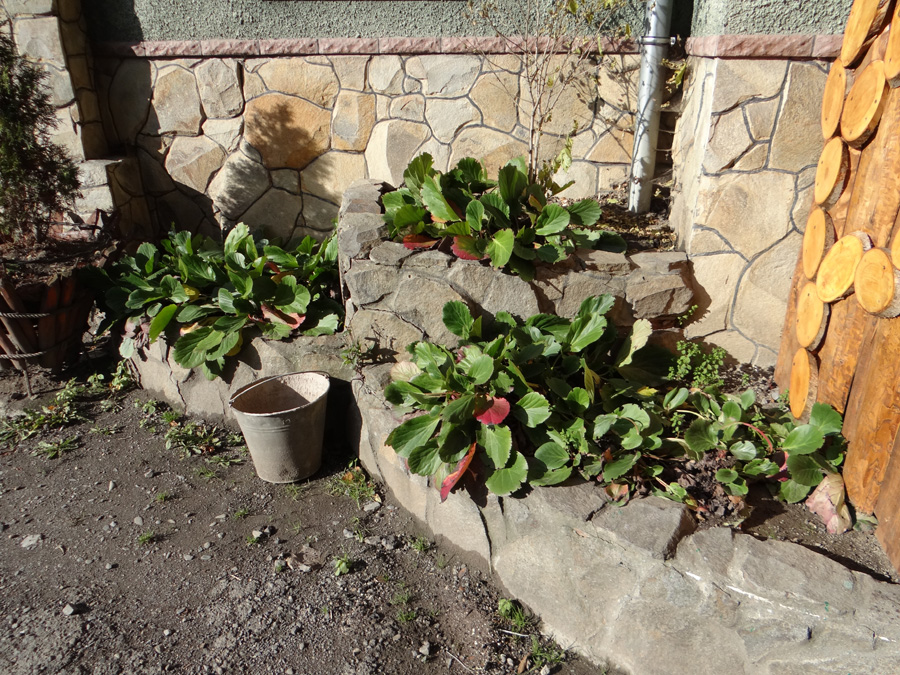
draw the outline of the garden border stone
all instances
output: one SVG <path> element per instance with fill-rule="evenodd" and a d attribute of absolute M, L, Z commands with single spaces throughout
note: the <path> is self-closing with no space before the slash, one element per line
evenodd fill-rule
<path fill-rule="evenodd" d="M 640 675 L 669 675 L 676 663 L 690 664 L 691 673 L 891 673 L 900 659 L 900 587 L 852 570 L 799 544 L 761 540 L 721 527 L 694 533 L 694 522 L 683 505 L 652 497 L 617 506 L 606 501 L 601 490 L 589 483 L 532 489 L 525 497 L 505 498 L 456 490 L 441 504 L 438 490 L 424 477 L 410 475 L 403 461 L 383 441 L 402 418 L 381 396 L 394 358 L 403 358 L 405 344 L 439 329 L 421 308 L 437 302 L 420 288 L 411 302 L 397 302 L 398 285 L 431 282 L 430 289 L 457 294 L 477 310 L 498 311 L 509 300 L 526 312 L 535 304 L 544 312 L 577 305 L 569 293 L 593 294 L 600 284 L 621 292 L 617 313 L 627 319 L 635 313 L 627 298 L 628 283 L 645 283 L 648 273 L 687 275 L 687 266 L 672 258 L 592 253 L 577 257 L 568 272 L 544 276 L 530 285 L 518 279 L 486 279 L 478 263 L 454 260 L 435 252 L 410 254 L 395 244 L 381 241 L 382 226 L 376 202 L 384 186 L 366 180 L 345 193 L 339 228 L 340 263 L 345 287 L 357 292 L 346 297 L 350 334 L 280 343 L 255 340 L 226 379 L 208 382 L 198 373 L 186 373 L 170 360 L 164 341 L 156 343 L 135 360 L 143 385 L 193 414 L 226 415 L 229 392 L 256 378 L 293 369 L 323 370 L 352 387 L 352 397 L 328 401 L 333 423 L 354 429 L 349 442 L 358 443 L 360 462 L 389 491 L 396 502 L 430 529 L 440 543 L 462 550 L 491 572 L 496 582 L 532 609 L 559 643 L 597 662 Z M 376 363 L 345 364 L 339 354 L 349 340 L 377 337 Z"/>

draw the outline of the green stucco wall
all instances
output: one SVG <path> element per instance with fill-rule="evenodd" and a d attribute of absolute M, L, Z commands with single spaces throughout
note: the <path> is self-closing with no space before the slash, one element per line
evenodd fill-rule
<path fill-rule="evenodd" d="M 85 0 L 83 4 L 92 39 L 99 41 L 254 39 L 317 37 L 380 37 L 413 36 L 431 37 L 492 34 L 490 30 L 474 28 L 465 15 L 465 0 L 396 1 L 382 0 L 342 1 L 318 0 Z M 851 0 L 675 0 L 673 32 L 685 36 L 728 34 L 829 34 L 842 32 Z M 630 6 L 621 13 L 619 24 L 630 24 L 637 35 L 642 33 L 644 0 L 628 0 Z M 525 4 L 520 0 L 497 0 L 499 17 L 511 15 Z"/>
<path fill-rule="evenodd" d="M 839 34 L 843 32 L 852 0 L 743 0 L 675 0 L 676 4 L 693 2 L 694 7 L 691 31 L 693 36 L 729 34 Z"/>

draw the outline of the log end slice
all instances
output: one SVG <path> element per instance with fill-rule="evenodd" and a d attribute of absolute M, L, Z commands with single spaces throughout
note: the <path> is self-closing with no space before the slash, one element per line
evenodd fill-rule
<path fill-rule="evenodd" d="M 816 400 L 818 385 L 818 368 L 814 358 L 806 349 L 802 348 L 796 352 L 792 361 L 789 391 L 789 404 L 792 415 L 799 420 L 807 419 Z"/>
<path fill-rule="evenodd" d="M 883 61 L 872 61 L 856 79 L 844 103 L 840 122 L 841 134 L 847 143 L 855 147 L 861 147 L 870 138 L 877 128 L 883 111 L 889 89 L 886 79 Z"/>
<path fill-rule="evenodd" d="M 867 234 L 855 232 L 840 238 L 829 250 L 820 264 L 816 281 L 817 292 L 821 301 L 827 303 L 833 302 L 848 295 L 852 292 L 857 267 L 865 251 L 872 247 Z"/>
<path fill-rule="evenodd" d="M 847 72 L 840 60 L 836 59 L 833 64 L 826 81 L 821 112 L 821 123 L 823 136 L 826 141 L 834 136 L 838 128 L 847 90 Z"/>
<path fill-rule="evenodd" d="M 874 248 L 865 253 L 862 257 L 856 271 L 854 286 L 859 304 L 868 312 L 884 318 L 891 318 L 900 315 L 900 292 L 897 287 L 900 283 L 900 271 L 892 265 L 890 253 L 884 249 Z"/>
<path fill-rule="evenodd" d="M 832 218 L 823 210 L 815 207 L 808 218 L 802 244 L 802 261 L 804 273 L 808 279 L 814 279 L 825 252 L 835 243 L 835 232 Z"/>
<path fill-rule="evenodd" d="M 836 204 L 845 188 L 849 175 L 850 163 L 849 150 L 840 137 L 835 137 L 826 143 L 819 160 L 816 176 L 814 191 L 814 197 L 815 203 L 825 209 L 830 208 Z"/>
<path fill-rule="evenodd" d="M 809 281 L 799 292 L 797 301 L 796 334 L 797 340 L 800 346 L 813 351 L 818 348 L 825 334 L 830 313 L 830 307 L 819 299 L 815 283 Z"/>
<path fill-rule="evenodd" d="M 900 86 L 900 4 L 896 4 L 892 17 L 890 33 L 884 59 L 886 79 L 891 87 L 895 87 Z"/>
<path fill-rule="evenodd" d="M 842 64 L 846 67 L 851 67 L 859 61 L 864 54 L 864 49 L 874 36 L 880 32 L 886 18 L 890 4 L 889 0 L 855 0 L 850 11 L 845 29 L 840 58 Z"/>

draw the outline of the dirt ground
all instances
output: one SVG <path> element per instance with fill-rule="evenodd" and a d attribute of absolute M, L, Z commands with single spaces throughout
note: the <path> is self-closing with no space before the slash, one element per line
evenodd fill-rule
<path fill-rule="evenodd" d="M 313 480 L 285 487 L 259 481 L 245 452 L 225 430 L 189 425 L 140 392 L 111 393 L 109 376 L 95 388 L 77 392 L 69 403 L 58 397 L 60 384 L 37 374 L 32 380 L 46 410 L 23 419 L 17 411 L 41 406 L 24 398 L 22 377 L 9 371 L 0 373 L 0 436 L 5 436 L 0 462 L 0 673 L 288 673 L 318 675 L 465 673 L 556 673 L 590 675 L 614 672 L 582 661 L 540 635 L 540 626 L 526 614 L 497 613 L 501 592 L 456 554 L 436 547 L 360 471 L 348 470 L 349 456 L 327 452 L 325 466 Z M 16 440 L 29 426 L 38 430 L 31 437 Z M 68 418 L 60 428 L 46 419 Z"/>

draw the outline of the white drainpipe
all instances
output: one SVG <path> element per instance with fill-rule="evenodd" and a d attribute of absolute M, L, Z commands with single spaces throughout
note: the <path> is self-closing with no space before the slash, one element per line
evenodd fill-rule
<path fill-rule="evenodd" d="M 648 0 L 647 7 L 648 33 L 641 39 L 642 53 L 638 99 L 628 204 L 629 211 L 636 213 L 646 212 L 649 208 L 652 194 L 652 181 L 655 169 L 662 89 L 661 64 L 670 44 L 670 30 L 673 0 Z"/>

